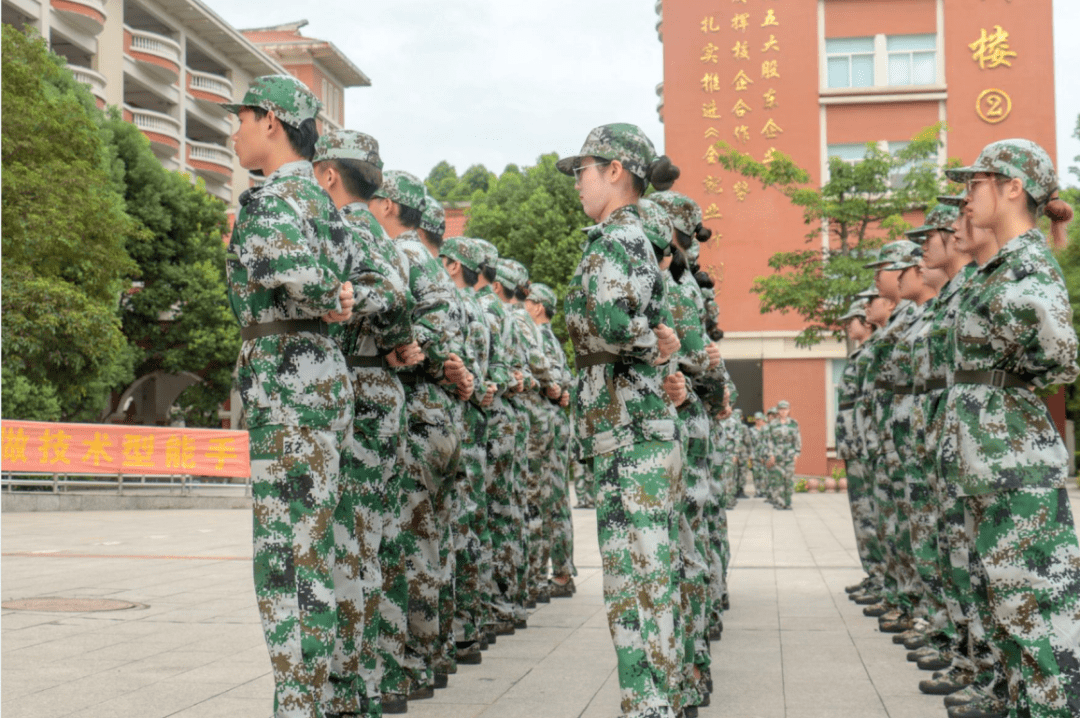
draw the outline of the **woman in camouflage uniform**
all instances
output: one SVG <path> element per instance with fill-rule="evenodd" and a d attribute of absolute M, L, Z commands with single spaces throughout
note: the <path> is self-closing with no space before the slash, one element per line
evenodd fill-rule
<path fill-rule="evenodd" d="M 1037 718 L 1080 715 L 1080 550 L 1066 491 L 1067 453 L 1046 406 L 1033 391 L 1075 381 L 1080 372 L 1068 294 L 1058 265 L 1035 224 L 1057 186 L 1056 174 L 1047 152 L 1029 140 L 1011 139 L 989 144 L 972 166 L 947 171 L 951 180 L 967 183 L 967 213 L 975 227 L 993 230 L 999 250 L 970 277 L 949 340 L 953 358 L 943 417 L 938 462 L 942 477 L 957 489 L 974 539 L 972 569 L 986 585 L 985 621 L 994 647 L 1008 672 L 1008 693 L 950 708 L 950 716 L 1026 714 Z"/>
<path fill-rule="evenodd" d="M 576 419 L 582 457 L 591 460 L 596 481 L 598 534 L 603 562 L 605 603 L 618 661 L 622 713 L 628 718 L 674 718 L 681 707 L 682 644 L 679 639 L 677 578 L 678 526 L 673 499 L 680 494 L 682 460 L 674 404 L 665 391 L 666 364 L 680 344 L 674 331 L 660 321 L 665 304 L 663 280 L 642 226 L 637 203 L 650 181 L 665 190 L 679 174 L 666 158 L 657 159 L 651 142 L 635 125 L 615 124 L 593 129 L 579 154 L 559 160 L 557 167 L 574 178 L 585 213 L 600 224 L 588 228 L 583 256 L 570 281 L 566 298 L 566 323 L 575 348 L 577 370 Z"/>

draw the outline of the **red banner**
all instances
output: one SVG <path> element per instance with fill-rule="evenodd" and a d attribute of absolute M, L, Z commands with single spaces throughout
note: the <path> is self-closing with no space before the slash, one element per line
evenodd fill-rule
<path fill-rule="evenodd" d="M 75 424 L 5 420 L 0 423 L 2 434 L 2 472 L 32 472 L 68 474 L 182 475 L 245 477 L 250 475 L 249 441 L 247 431 L 242 431 L 113 425 Z"/>

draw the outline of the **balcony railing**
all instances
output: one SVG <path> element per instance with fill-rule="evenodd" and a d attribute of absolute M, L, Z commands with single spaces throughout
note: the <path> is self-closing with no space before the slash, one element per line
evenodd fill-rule
<path fill-rule="evenodd" d="M 83 31 L 95 36 L 103 30 L 107 17 L 104 0 L 51 0 L 52 7 L 59 12 L 64 13 L 67 19 Z"/>
<path fill-rule="evenodd" d="M 106 92 L 107 81 L 105 77 L 92 69 L 68 64 L 67 68 L 73 73 L 75 79 L 79 82 L 88 85 L 92 93 L 98 101 L 99 108 L 103 108 L 107 101 Z"/>
<path fill-rule="evenodd" d="M 211 172 L 228 180 L 232 179 L 234 154 L 231 150 L 223 146 L 215 144 L 195 141 L 188 139 L 187 143 L 188 149 L 188 162 L 197 172 Z M 192 163 L 199 162 L 198 166 Z"/>
<path fill-rule="evenodd" d="M 180 45 L 171 39 L 153 32 L 138 30 L 125 26 L 124 30 L 125 38 L 125 47 L 133 58 L 144 64 L 147 70 L 171 83 L 176 82 L 179 77 L 182 53 Z"/>
<path fill-rule="evenodd" d="M 160 154 L 171 156 L 175 154 L 179 147 L 181 134 L 181 123 L 173 117 L 161 113 L 125 105 L 125 118 L 132 122 L 150 139 L 153 149 Z"/>
<path fill-rule="evenodd" d="M 214 103 L 223 102 L 231 102 L 233 98 L 233 84 L 229 79 L 219 75 L 187 69 L 188 89 L 194 97 Z"/>

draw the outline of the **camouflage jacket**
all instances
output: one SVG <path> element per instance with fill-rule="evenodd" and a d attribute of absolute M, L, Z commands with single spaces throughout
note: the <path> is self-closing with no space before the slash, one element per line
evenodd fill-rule
<path fill-rule="evenodd" d="M 521 349 L 529 370 L 529 375 L 535 383 L 530 389 L 527 385 L 526 395 L 533 399 L 546 401 L 546 389 L 550 386 L 558 386 L 557 377 L 552 370 L 552 366 L 539 331 L 539 326 L 535 323 L 522 304 L 510 304 L 507 309 L 513 320 L 516 327 Z"/>
<path fill-rule="evenodd" d="M 863 344 L 855 362 L 855 405 L 851 430 L 855 431 L 854 446 L 858 452 L 857 458 L 868 462 L 877 451 L 876 435 L 872 427 L 872 415 L 869 411 L 871 404 L 864 394 L 873 391 L 874 378 L 869 370 L 875 353 L 874 346 L 881 337 L 882 329 L 878 328 Z"/>
<path fill-rule="evenodd" d="M 1061 269 L 1049 251 L 1041 233 L 1034 228 L 1007 243 L 969 279 L 950 338 L 955 371 L 1002 370 L 1021 377 L 1036 388 L 1072 383 L 1080 373 L 1077 363 L 1077 338 L 1072 325 L 1072 311 Z M 955 485 L 960 495 L 975 495 L 1023 487 L 1058 488 L 1065 485 L 1068 455 L 1044 402 L 1028 388 L 1013 387 L 1000 388 L 984 384 L 954 383 L 949 389 L 944 410 L 940 463 L 943 478 Z"/>
<path fill-rule="evenodd" d="M 578 357 L 603 352 L 617 353 L 621 361 L 588 366 L 578 373 L 576 414 L 583 459 L 639 442 L 676 440 L 675 409 L 661 387 L 668 368 L 651 365 L 660 355 L 654 327 L 660 324 L 665 305 L 663 281 L 651 246 L 642 229 L 637 207 L 632 205 L 616 209 L 603 224 L 587 229 L 588 240 L 582 257 L 570 281 L 565 301 L 566 323 Z"/>
<path fill-rule="evenodd" d="M 934 380 L 947 380 L 953 370 L 952 364 L 953 358 L 949 343 L 949 332 L 955 322 L 964 293 L 963 289 L 972 275 L 976 272 L 977 266 L 972 263 L 963 268 L 942 289 L 930 310 L 930 321 L 915 339 L 912 350 L 916 381 L 923 383 Z M 943 403 L 939 400 L 947 393 L 945 387 L 922 393 L 921 419 L 927 433 L 925 445 L 936 448 L 940 434 Z"/>
<path fill-rule="evenodd" d="M 884 450 L 883 442 L 887 437 L 882 435 L 891 410 L 893 392 L 891 386 L 897 382 L 896 370 L 891 364 L 894 349 L 901 332 L 908 326 L 913 306 L 911 302 L 901 301 L 885 326 L 874 333 L 874 344 L 866 346 L 869 353 L 868 363 L 861 387 L 859 400 L 866 423 L 862 427 L 863 437 L 868 454 L 875 455 Z M 878 384 L 887 384 L 889 388 L 880 388 Z"/>
<path fill-rule="evenodd" d="M 463 359 L 474 375 L 474 389 L 470 402 L 479 408 L 486 393 L 486 386 L 492 350 L 492 336 L 486 313 L 473 289 L 466 287 L 457 290 L 459 301 L 465 316 L 466 355 Z"/>
<path fill-rule="evenodd" d="M 772 441 L 772 433 L 770 430 L 770 425 L 768 424 L 759 429 L 756 425 L 749 428 L 749 433 L 751 448 L 751 454 L 756 466 L 763 466 L 768 459 L 775 456 L 775 451 Z"/>
<path fill-rule="evenodd" d="M 562 344 L 554 333 L 550 322 L 539 326 L 545 350 L 551 362 L 554 377 L 559 387 L 564 391 L 569 391 L 573 379 Z"/>
<path fill-rule="evenodd" d="M 502 396 L 516 384 L 512 373 L 517 367 L 517 354 L 512 344 L 513 340 L 508 327 L 509 317 L 503 303 L 488 284 L 477 293 L 477 298 L 486 315 L 491 339 L 491 348 L 487 376 L 487 380 L 496 384 L 496 396 Z"/>
<path fill-rule="evenodd" d="M 801 452 L 801 437 L 798 422 L 790 417 L 785 420 L 781 418 L 771 425 L 776 460 L 793 461 Z"/>
<path fill-rule="evenodd" d="M 858 398 L 858 361 L 866 346 L 864 342 L 849 355 L 837 387 L 838 408 L 835 423 L 835 445 L 838 458 L 844 460 L 856 460 L 862 458 L 858 440 L 859 436 L 855 426 L 855 404 Z M 842 408 L 849 404 L 849 408 Z"/>
<path fill-rule="evenodd" d="M 228 298 L 234 314 L 242 327 L 282 320 L 319 318 L 330 310 L 340 310 L 339 293 L 343 281 L 353 280 L 355 296 L 354 315 L 375 314 L 389 309 L 386 289 L 376 268 L 362 262 L 347 229 L 330 199 L 316 182 L 310 162 L 300 161 L 284 164 L 267 178 L 263 186 L 244 191 L 227 253 Z M 352 388 L 345 362 L 336 340 L 343 330 L 337 324 L 329 326 L 326 335 L 303 332 L 276 334 L 242 342 L 235 375 L 248 426 L 285 425 L 345 429 L 352 416 Z"/>
<path fill-rule="evenodd" d="M 686 287 L 675 281 L 669 271 L 662 271 L 666 295 L 667 305 L 672 318 L 672 326 L 679 338 L 681 346 L 672 359 L 677 368 L 688 378 L 688 399 L 676 409 L 687 439 L 698 441 L 690 448 L 696 452 L 701 452 L 701 442 L 707 442 L 710 429 L 708 412 L 695 390 L 695 379 L 709 369 L 709 357 L 705 350 L 704 326 L 702 322 L 703 304 L 696 282 L 692 287 Z"/>
<path fill-rule="evenodd" d="M 364 250 L 372 256 L 373 263 L 385 273 L 394 291 L 394 302 L 390 310 L 382 314 L 363 317 L 349 324 L 342 346 L 346 356 L 374 357 L 388 352 L 397 346 L 413 342 L 412 313 L 415 303 L 409 288 L 409 272 L 407 259 L 388 237 L 362 201 L 341 207 L 340 212 Z M 367 436 L 392 437 L 400 434 L 404 412 L 405 390 L 394 372 L 388 366 L 376 367 L 351 367 L 354 395 L 353 432 Z"/>

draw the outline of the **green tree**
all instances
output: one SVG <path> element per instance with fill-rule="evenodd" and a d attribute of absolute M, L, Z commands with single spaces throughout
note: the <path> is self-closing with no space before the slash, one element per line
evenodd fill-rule
<path fill-rule="evenodd" d="M 829 161 L 829 176 L 822 187 L 808 185 L 811 176 L 788 156 L 775 150 L 768 163 L 759 162 L 724 142 L 718 143 L 719 163 L 727 169 L 760 181 L 764 188 L 775 188 L 802 210 L 804 222 L 810 227 L 807 249 L 777 252 L 767 262 L 774 274 L 755 278 L 751 291 L 760 295 L 760 312 L 797 313 L 807 324 L 795 340 L 799 346 L 813 346 L 831 335 L 839 339 L 842 334 L 838 319 L 845 311 L 850 297 L 870 284 L 873 273 L 861 267 L 882 243 L 898 239 L 910 226 L 903 213 L 933 205 L 945 186 L 937 164 L 941 124 L 924 129 L 905 147 L 892 155 L 874 143 L 868 143 L 863 160 L 852 164 L 833 156 Z"/>
<path fill-rule="evenodd" d="M 499 178 L 493 179 L 487 192 L 474 194 L 465 234 L 487 239 L 496 245 L 501 255 L 514 258 L 526 266 L 532 281 L 545 283 L 552 287 L 561 301 L 579 259 L 584 238 L 581 229 L 594 223 L 583 212 L 572 178 L 562 174 L 555 166 L 558 157 L 555 153 L 540 156 L 537 165 L 523 169 L 509 166 Z M 564 344 L 569 340 L 561 311 L 553 322 L 553 330 Z"/>
<path fill-rule="evenodd" d="M 204 380 L 185 391 L 177 402 L 188 426 L 218 426 L 217 408 L 227 399 L 231 384 L 231 371 L 240 346 L 239 331 L 226 301 L 225 249 L 222 237 L 228 226 L 225 204 L 207 193 L 202 179 L 193 185 L 185 175 L 165 170 L 150 149 L 149 141 L 136 127 L 114 115 L 104 123 L 123 173 L 127 211 L 146 230 L 128 244 L 128 252 L 138 264 L 143 282 L 139 290 L 124 297 L 123 328 L 136 359 L 136 377 L 158 370 L 170 373 L 193 372 Z"/>
<path fill-rule="evenodd" d="M 428 192 L 439 201 L 447 201 L 457 188 L 459 180 L 455 167 L 444 160 L 433 167 L 425 181 Z"/>
<path fill-rule="evenodd" d="M 94 420 L 100 412 L 112 388 L 132 379 L 132 353 L 123 335 L 117 305 L 121 293 L 138 271 L 125 250 L 125 242 L 141 235 L 138 227 L 126 214 L 112 158 L 99 128 L 100 116 L 87 89 L 74 80 L 61 58 L 49 52 L 42 39 L 2 26 L 2 103 L 5 110 L 0 154 L 2 158 L 2 252 L 2 384 L 4 417 L 46 420 Z"/>

